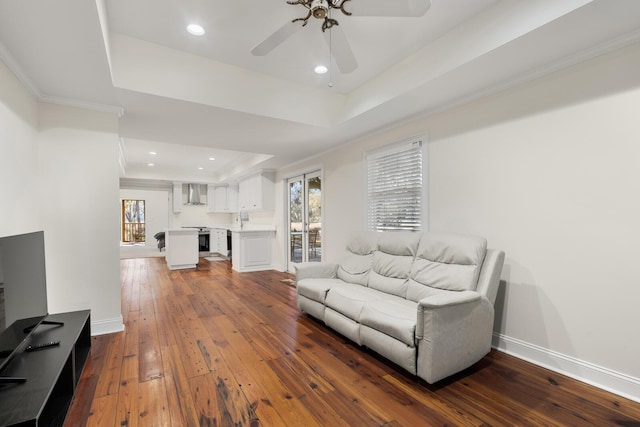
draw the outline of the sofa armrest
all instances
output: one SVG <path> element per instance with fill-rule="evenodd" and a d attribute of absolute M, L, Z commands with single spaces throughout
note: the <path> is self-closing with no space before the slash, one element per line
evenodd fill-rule
<path fill-rule="evenodd" d="M 307 262 L 303 263 L 293 263 L 297 281 L 309 278 L 325 278 L 332 279 L 337 277 L 337 271 L 338 265 L 337 263 L 321 262 Z"/>
<path fill-rule="evenodd" d="M 473 291 L 467 291 L 457 292 L 453 291 L 451 292 L 431 296 L 424 298 L 418 302 L 416 330 L 416 339 L 423 339 L 425 335 L 425 329 L 427 337 L 431 329 L 441 327 L 433 323 L 435 319 L 440 319 L 444 317 L 453 317 L 455 321 L 462 316 L 466 316 L 465 312 L 470 312 L 474 303 L 476 306 L 483 297 L 477 292 Z M 469 304 L 468 306 L 459 308 L 454 307 L 464 305 Z M 443 323 L 442 327 L 449 327 Z"/>
<path fill-rule="evenodd" d="M 419 301 L 419 306 L 421 306 L 425 309 L 432 309 L 444 307 L 458 304 L 462 304 L 478 300 L 482 297 L 478 292 L 471 291 L 453 292 L 454 291 L 444 294 L 432 295 Z"/>
<path fill-rule="evenodd" d="M 480 294 L 484 296 L 494 305 L 496 297 L 498 291 L 500 278 L 504 263 L 505 252 L 501 250 L 491 249 L 487 249 L 478 280 L 476 289 Z"/>
<path fill-rule="evenodd" d="M 419 302 L 417 313 L 416 337 L 419 348 L 417 366 L 418 375 L 429 383 L 433 383 L 465 368 L 479 360 L 490 351 L 494 318 L 494 307 L 488 299 L 473 290 L 464 292 L 453 292 L 449 295 L 438 295 L 425 298 Z"/>

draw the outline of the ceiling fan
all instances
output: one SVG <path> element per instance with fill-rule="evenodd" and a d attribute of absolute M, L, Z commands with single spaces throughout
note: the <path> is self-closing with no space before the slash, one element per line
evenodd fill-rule
<path fill-rule="evenodd" d="M 307 15 L 288 22 L 251 50 L 253 56 L 264 56 L 280 45 L 307 24 L 311 17 L 322 20 L 322 30 L 336 64 L 342 73 L 350 73 L 356 69 L 358 65 L 349 43 L 337 20 L 332 15 L 333 10 L 342 12 L 344 16 L 415 17 L 423 16 L 431 6 L 431 0 L 287 0 L 288 5 L 301 5 L 307 9 Z"/>

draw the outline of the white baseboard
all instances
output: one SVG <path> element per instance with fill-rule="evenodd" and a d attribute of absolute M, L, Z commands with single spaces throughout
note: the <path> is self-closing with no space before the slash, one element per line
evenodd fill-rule
<path fill-rule="evenodd" d="M 278 270 L 278 266 L 274 265 L 265 266 L 245 267 L 241 267 L 237 265 L 232 265 L 233 270 L 241 273 L 246 272 L 257 272 L 261 271 L 274 270 L 280 271 L 282 270 Z"/>
<path fill-rule="evenodd" d="M 529 343 L 503 335 L 494 333 L 492 345 L 498 350 L 524 360 L 599 388 L 636 402 L 640 402 L 640 379 L 636 378 L 605 368 Z"/>
<path fill-rule="evenodd" d="M 122 316 L 117 317 L 117 318 L 94 321 L 91 322 L 91 335 L 94 336 L 120 332 L 124 331 L 124 325 Z"/>

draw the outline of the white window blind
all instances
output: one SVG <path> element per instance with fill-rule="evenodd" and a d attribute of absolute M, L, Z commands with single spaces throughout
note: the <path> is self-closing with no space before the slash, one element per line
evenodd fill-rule
<path fill-rule="evenodd" d="M 412 140 L 403 143 L 394 145 L 390 148 L 376 151 L 366 155 L 367 191 L 367 229 L 374 231 L 397 231 L 401 230 L 418 231 L 422 228 L 423 186 L 423 152 L 421 140 Z"/>

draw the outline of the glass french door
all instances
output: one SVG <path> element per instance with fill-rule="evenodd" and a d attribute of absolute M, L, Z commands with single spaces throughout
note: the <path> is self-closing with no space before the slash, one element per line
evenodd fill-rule
<path fill-rule="evenodd" d="M 322 260 L 322 187 L 320 170 L 311 173 L 288 179 L 288 193 L 289 197 L 288 204 L 288 266 L 289 272 L 293 270 L 292 263 L 307 262 L 318 262 Z"/>

